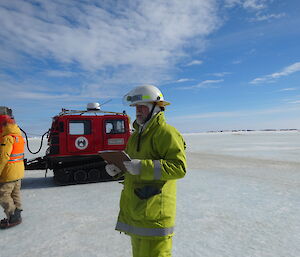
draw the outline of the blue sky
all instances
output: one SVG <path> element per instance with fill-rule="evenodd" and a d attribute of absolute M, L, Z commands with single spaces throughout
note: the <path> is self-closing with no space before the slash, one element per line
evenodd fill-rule
<path fill-rule="evenodd" d="M 134 119 L 134 109 L 122 105 L 122 96 L 136 86 L 148 83 L 158 86 L 162 91 L 166 100 L 172 103 L 167 109 L 166 116 L 169 123 L 175 126 L 182 132 L 235 129 L 300 128 L 300 2 L 295 0 L 282 1 L 276 0 L 154 0 L 148 1 L 144 0 L 105 0 L 101 1 L 87 0 L 75 1 L 67 0 L 31 1 L 4 0 L 0 1 L 0 105 L 11 107 L 20 126 L 31 135 L 40 135 L 47 131 L 51 124 L 51 118 L 60 112 L 61 108 L 81 110 L 86 108 L 87 102 L 96 102 L 103 103 L 111 99 L 109 103 L 102 106 L 103 110 L 116 111 L 126 110 Z"/>

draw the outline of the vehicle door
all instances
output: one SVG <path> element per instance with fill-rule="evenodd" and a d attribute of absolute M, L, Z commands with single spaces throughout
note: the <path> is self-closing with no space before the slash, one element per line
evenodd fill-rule
<path fill-rule="evenodd" d="M 69 152 L 74 153 L 81 153 L 79 152 L 85 153 L 92 152 L 94 147 L 93 140 L 92 127 L 92 123 L 90 119 L 69 119 L 67 122 L 67 133 L 68 143 L 67 147 Z"/>
<path fill-rule="evenodd" d="M 126 131 L 125 121 L 124 119 L 116 118 L 112 119 L 111 117 L 111 119 L 107 119 L 102 122 L 104 122 L 103 126 L 104 130 L 104 149 L 102 150 L 121 150 L 125 149 L 128 137 Z"/>

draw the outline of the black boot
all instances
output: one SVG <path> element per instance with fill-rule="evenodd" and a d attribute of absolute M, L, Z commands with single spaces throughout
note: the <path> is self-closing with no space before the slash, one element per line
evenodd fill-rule
<path fill-rule="evenodd" d="M 23 210 L 16 208 L 13 215 L 10 215 L 9 223 L 10 221 L 10 223 L 14 223 L 19 222 L 19 224 L 22 220 L 21 215 L 21 211 Z"/>
<path fill-rule="evenodd" d="M 5 219 L 1 220 L 0 225 L 0 229 L 4 229 L 12 227 L 17 225 L 21 223 L 22 222 L 21 213 L 22 210 L 20 209 L 15 209 L 14 213 L 10 215 L 9 219 Z"/>
<path fill-rule="evenodd" d="M 17 208 L 16 208 L 14 212 L 14 214 L 10 215 L 9 223 L 12 224 L 18 223 L 16 224 L 18 224 L 22 222 L 21 213 L 22 210 Z"/>

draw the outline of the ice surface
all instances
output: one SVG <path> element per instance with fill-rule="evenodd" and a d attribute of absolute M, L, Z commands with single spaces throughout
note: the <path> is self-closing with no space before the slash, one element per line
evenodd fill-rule
<path fill-rule="evenodd" d="M 234 132 L 186 134 L 184 135 L 188 145 L 187 151 L 194 152 L 206 152 L 227 155 L 250 157 L 256 157 L 262 159 L 284 160 L 295 161 L 299 161 L 300 145 L 300 131 L 276 131 L 272 132 L 260 131 L 254 131 L 250 132 Z"/>
<path fill-rule="evenodd" d="M 295 132 L 278 133 L 274 132 L 248 133 L 238 133 L 205 133 L 184 135 L 187 142 L 188 171 L 186 177 L 178 181 L 177 224 L 173 250 L 173 257 L 300 257 L 300 160 L 300 134 Z M 118 203 L 122 185 L 117 182 L 110 182 L 69 186 L 54 186 L 51 171 L 48 178 L 44 178 L 44 171 L 26 171 L 22 189 L 24 207 L 23 218 L 24 222 L 19 226 L 0 232 L 0 256 L 37 257 L 78 257 L 82 256 L 121 257 L 131 256 L 130 241 L 127 236 L 114 231 L 118 210 Z M 34 148 L 38 148 L 38 139 L 31 140 Z"/>

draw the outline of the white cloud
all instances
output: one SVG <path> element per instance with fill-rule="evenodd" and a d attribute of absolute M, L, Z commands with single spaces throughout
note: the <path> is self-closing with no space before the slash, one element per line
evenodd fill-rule
<path fill-rule="evenodd" d="M 9 83 L 1 83 L 9 80 L 0 77 L 0 85 L 9 84 L 19 92 L 25 92 L 23 95 L 19 93 L 18 98 L 29 99 L 47 99 L 47 93 L 52 100 L 57 94 L 70 99 L 81 96 L 118 97 L 127 91 L 126 87 L 144 83 L 150 83 L 159 85 L 165 82 L 175 80 L 172 76 L 176 64 L 186 59 L 188 54 L 184 51 L 191 46 L 197 53 L 202 52 L 206 44 L 205 38 L 219 27 L 222 23 L 218 16 L 217 1 L 193 0 L 141 1 L 137 0 L 121 1 L 100 1 L 96 0 L 80 1 L 57 0 L 43 1 L 3 0 L 0 4 L 0 66 L 13 68 L 23 80 L 20 84 L 11 75 Z M 43 74 L 50 77 L 67 79 L 76 78 L 80 75 L 85 78 L 74 85 L 56 85 L 41 78 Z M 71 88 L 76 91 L 65 94 L 66 90 Z"/>
<path fill-rule="evenodd" d="M 194 60 L 185 65 L 187 66 L 200 65 L 204 62 L 201 60 Z"/>
<path fill-rule="evenodd" d="M 14 96 L 15 98 L 22 99 L 26 99 L 37 100 L 37 99 L 41 101 L 54 99 L 57 100 L 72 101 L 77 98 L 78 99 L 76 96 L 67 94 L 53 94 L 37 92 L 30 92 L 24 91 L 22 92 L 17 92 Z"/>
<path fill-rule="evenodd" d="M 296 62 L 298 63 L 295 63 L 289 66 L 284 68 L 281 72 L 271 74 L 270 76 L 273 78 L 278 78 L 280 77 L 289 75 L 295 72 L 296 72 L 300 71 L 300 62 Z"/>
<path fill-rule="evenodd" d="M 70 87 L 66 85 L 64 86 L 56 86 L 58 87 L 51 86 L 37 82 L 33 82 L 30 80 L 25 80 L 21 82 L 17 82 L 5 81 L 0 83 L 0 90 L 2 94 L 6 96 L 6 100 L 16 100 L 14 99 L 23 100 L 32 100 L 44 103 L 45 100 L 70 101 L 77 101 L 91 97 L 83 94 L 83 88 L 79 89 L 74 87 Z M 93 98 L 97 97 L 96 93 Z M 14 92 L 13 94 L 10 92 Z"/>
<path fill-rule="evenodd" d="M 171 0 L 164 2 L 158 0 L 148 1 L 140 1 L 136 0 L 130 1 L 110 2 L 88 1 L 89 2 L 60 0 L 48 1 L 40 1 L 39 5 L 19 0 L 1 1 L 0 8 L 0 17 L 1 27 L 0 36 L 6 39 L 1 46 L 6 48 L 13 53 L 19 52 L 37 58 L 50 58 L 60 63 L 71 64 L 78 64 L 86 70 L 102 70 L 108 67 L 130 66 L 143 67 L 159 67 L 167 69 L 183 56 L 184 48 L 190 40 L 195 37 L 203 38 L 219 27 L 219 22 L 214 1 L 195 0 Z M 200 41 L 199 49 L 203 48 L 204 42 Z"/>
<path fill-rule="evenodd" d="M 283 17 L 287 15 L 284 13 L 280 13 L 278 14 L 267 14 L 263 15 L 259 14 L 254 18 L 251 18 L 250 21 L 264 21 L 269 20 L 282 18 Z"/>
<path fill-rule="evenodd" d="M 182 79 L 178 79 L 178 80 L 174 82 L 176 83 L 182 83 L 192 81 L 194 81 L 194 79 L 183 78 Z"/>
<path fill-rule="evenodd" d="M 218 77 L 223 77 L 227 75 L 231 74 L 231 72 L 220 72 L 218 73 L 214 73 L 210 75 Z"/>
<path fill-rule="evenodd" d="M 300 62 L 297 62 L 293 64 L 284 68 L 279 72 L 276 72 L 272 74 L 267 75 L 262 77 L 256 78 L 249 83 L 251 84 L 268 83 L 274 82 L 275 80 L 280 78 L 281 77 L 287 76 L 296 72 L 300 71 Z"/>
<path fill-rule="evenodd" d="M 237 65 L 242 63 L 242 60 L 236 60 L 232 62 L 232 64 Z"/>
<path fill-rule="evenodd" d="M 243 1 L 243 6 L 245 9 L 249 8 L 257 10 L 262 9 L 266 7 L 266 4 L 267 0 L 247 0 Z"/>
<path fill-rule="evenodd" d="M 240 6 L 244 8 L 245 9 L 256 10 L 260 10 L 266 8 L 268 2 L 270 2 L 270 0 L 225 0 L 225 6 L 231 8 L 235 6 Z"/>
<path fill-rule="evenodd" d="M 241 4 L 241 0 L 225 0 L 224 2 L 226 7 L 230 8 L 235 6 L 236 5 Z"/>
<path fill-rule="evenodd" d="M 221 79 L 219 80 L 206 80 L 201 82 L 196 85 L 191 86 L 181 87 L 180 87 L 176 89 L 185 90 L 201 88 L 216 88 L 216 86 L 211 86 L 211 84 L 213 84 L 220 83 L 224 81 L 225 80 Z"/>
<path fill-rule="evenodd" d="M 189 115 L 179 116 L 173 117 L 172 120 L 189 120 L 204 119 L 219 118 L 240 117 L 256 116 L 261 115 L 269 115 L 273 114 L 290 112 L 295 111 L 299 111 L 300 107 L 296 106 L 293 107 L 283 106 L 273 108 L 269 109 L 249 110 L 232 111 L 224 112 L 216 112 L 202 113 Z M 300 103 L 300 101 L 296 101 L 293 103 Z"/>
<path fill-rule="evenodd" d="M 294 91 L 299 89 L 297 88 L 284 88 L 279 90 L 280 92 L 285 91 Z"/>
<path fill-rule="evenodd" d="M 240 7 L 250 13 L 254 13 L 256 17 L 247 18 L 245 19 L 251 22 L 257 22 L 268 21 L 281 18 L 287 15 L 285 14 L 287 13 L 269 13 L 271 8 L 270 9 L 270 4 L 274 1 L 272 0 L 225 0 L 225 7 L 230 8 L 236 7 Z"/>
<path fill-rule="evenodd" d="M 213 118 L 230 117 L 236 117 L 241 115 L 241 113 L 237 111 L 235 112 L 213 112 L 198 114 L 192 115 L 188 115 L 184 116 L 185 119 L 202 119 Z M 180 117 L 175 117 L 181 119 L 182 118 L 184 117 L 182 116 Z"/>
<path fill-rule="evenodd" d="M 288 103 L 292 104 L 300 104 L 300 100 L 295 100 L 297 101 L 292 101 Z"/>
<path fill-rule="evenodd" d="M 75 72 L 67 71 L 53 70 L 49 70 L 45 72 L 46 75 L 52 77 L 69 77 L 76 76 L 76 73 Z"/>

